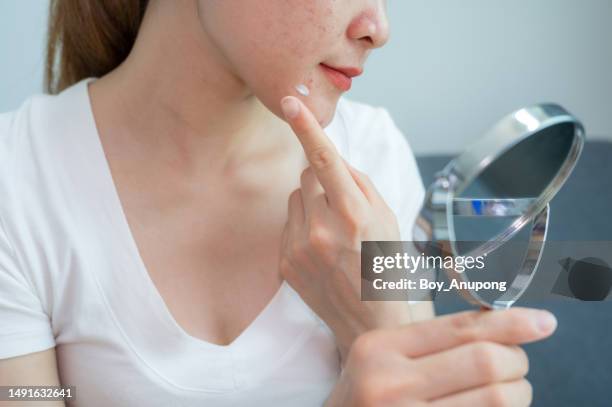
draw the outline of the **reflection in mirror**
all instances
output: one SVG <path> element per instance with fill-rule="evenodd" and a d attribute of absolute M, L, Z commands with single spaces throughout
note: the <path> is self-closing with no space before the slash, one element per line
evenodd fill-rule
<path fill-rule="evenodd" d="M 575 135 L 575 126 L 571 123 L 562 123 L 542 130 L 535 134 L 523 140 L 502 154 L 486 167 L 482 173 L 466 187 L 461 191 L 457 191 L 457 197 L 482 198 L 509 198 L 536 197 L 540 195 L 558 173 L 569 154 Z"/>
<path fill-rule="evenodd" d="M 575 135 L 575 126 L 571 123 L 560 123 L 540 131 L 524 139 L 504 152 L 491 163 L 466 187 L 461 191 L 457 191 L 457 198 L 538 198 L 559 172 L 571 150 Z M 509 227 L 516 220 L 517 216 L 494 217 L 464 216 L 454 215 L 452 220 L 457 241 L 488 241 Z M 465 254 L 475 247 L 467 242 L 457 247 L 459 254 Z"/>

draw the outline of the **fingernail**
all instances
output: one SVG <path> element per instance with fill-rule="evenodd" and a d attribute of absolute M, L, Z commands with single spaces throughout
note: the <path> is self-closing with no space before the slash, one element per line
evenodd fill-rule
<path fill-rule="evenodd" d="M 296 117 L 299 113 L 300 107 L 296 99 L 292 97 L 285 97 L 281 102 L 281 106 L 283 113 L 287 119 L 292 119 Z"/>
<path fill-rule="evenodd" d="M 539 330 L 543 333 L 548 333 L 553 332 L 557 325 L 557 321 L 554 315 L 547 311 L 539 311 L 536 322 Z"/>

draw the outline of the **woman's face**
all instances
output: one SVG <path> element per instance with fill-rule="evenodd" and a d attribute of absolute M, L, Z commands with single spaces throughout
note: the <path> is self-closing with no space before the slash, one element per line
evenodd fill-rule
<path fill-rule="evenodd" d="M 388 22 L 386 16 L 386 0 L 198 0 L 201 24 L 212 42 L 220 52 L 228 69 L 244 83 L 262 103 L 278 116 L 282 117 L 279 103 L 282 97 L 292 94 L 300 97 L 314 113 L 323 127 L 331 121 L 339 98 L 349 85 L 347 77 L 329 70 L 324 66 L 343 69 L 353 68 L 354 72 L 344 72 L 350 76 L 357 74 L 363 67 L 370 50 L 385 44 L 388 38 Z M 308 97 L 300 95 L 294 87 L 299 84 L 304 84 L 311 90 Z"/>

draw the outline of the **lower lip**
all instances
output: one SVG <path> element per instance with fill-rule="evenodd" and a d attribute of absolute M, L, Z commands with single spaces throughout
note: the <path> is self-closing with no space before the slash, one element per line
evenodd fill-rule
<path fill-rule="evenodd" d="M 342 91 L 346 91 L 350 90 L 352 83 L 352 79 L 344 74 L 321 63 L 320 65 L 323 71 L 335 86 Z"/>

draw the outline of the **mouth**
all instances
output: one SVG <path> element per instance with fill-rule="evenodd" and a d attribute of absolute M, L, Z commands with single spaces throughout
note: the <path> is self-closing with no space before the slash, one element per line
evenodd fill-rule
<path fill-rule="evenodd" d="M 360 68 L 354 67 L 334 67 L 321 63 L 320 66 L 323 71 L 332 84 L 342 91 L 347 91 L 351 89 L 352 83 L 352 78 L 361 75 L 364 71 Z"/>

